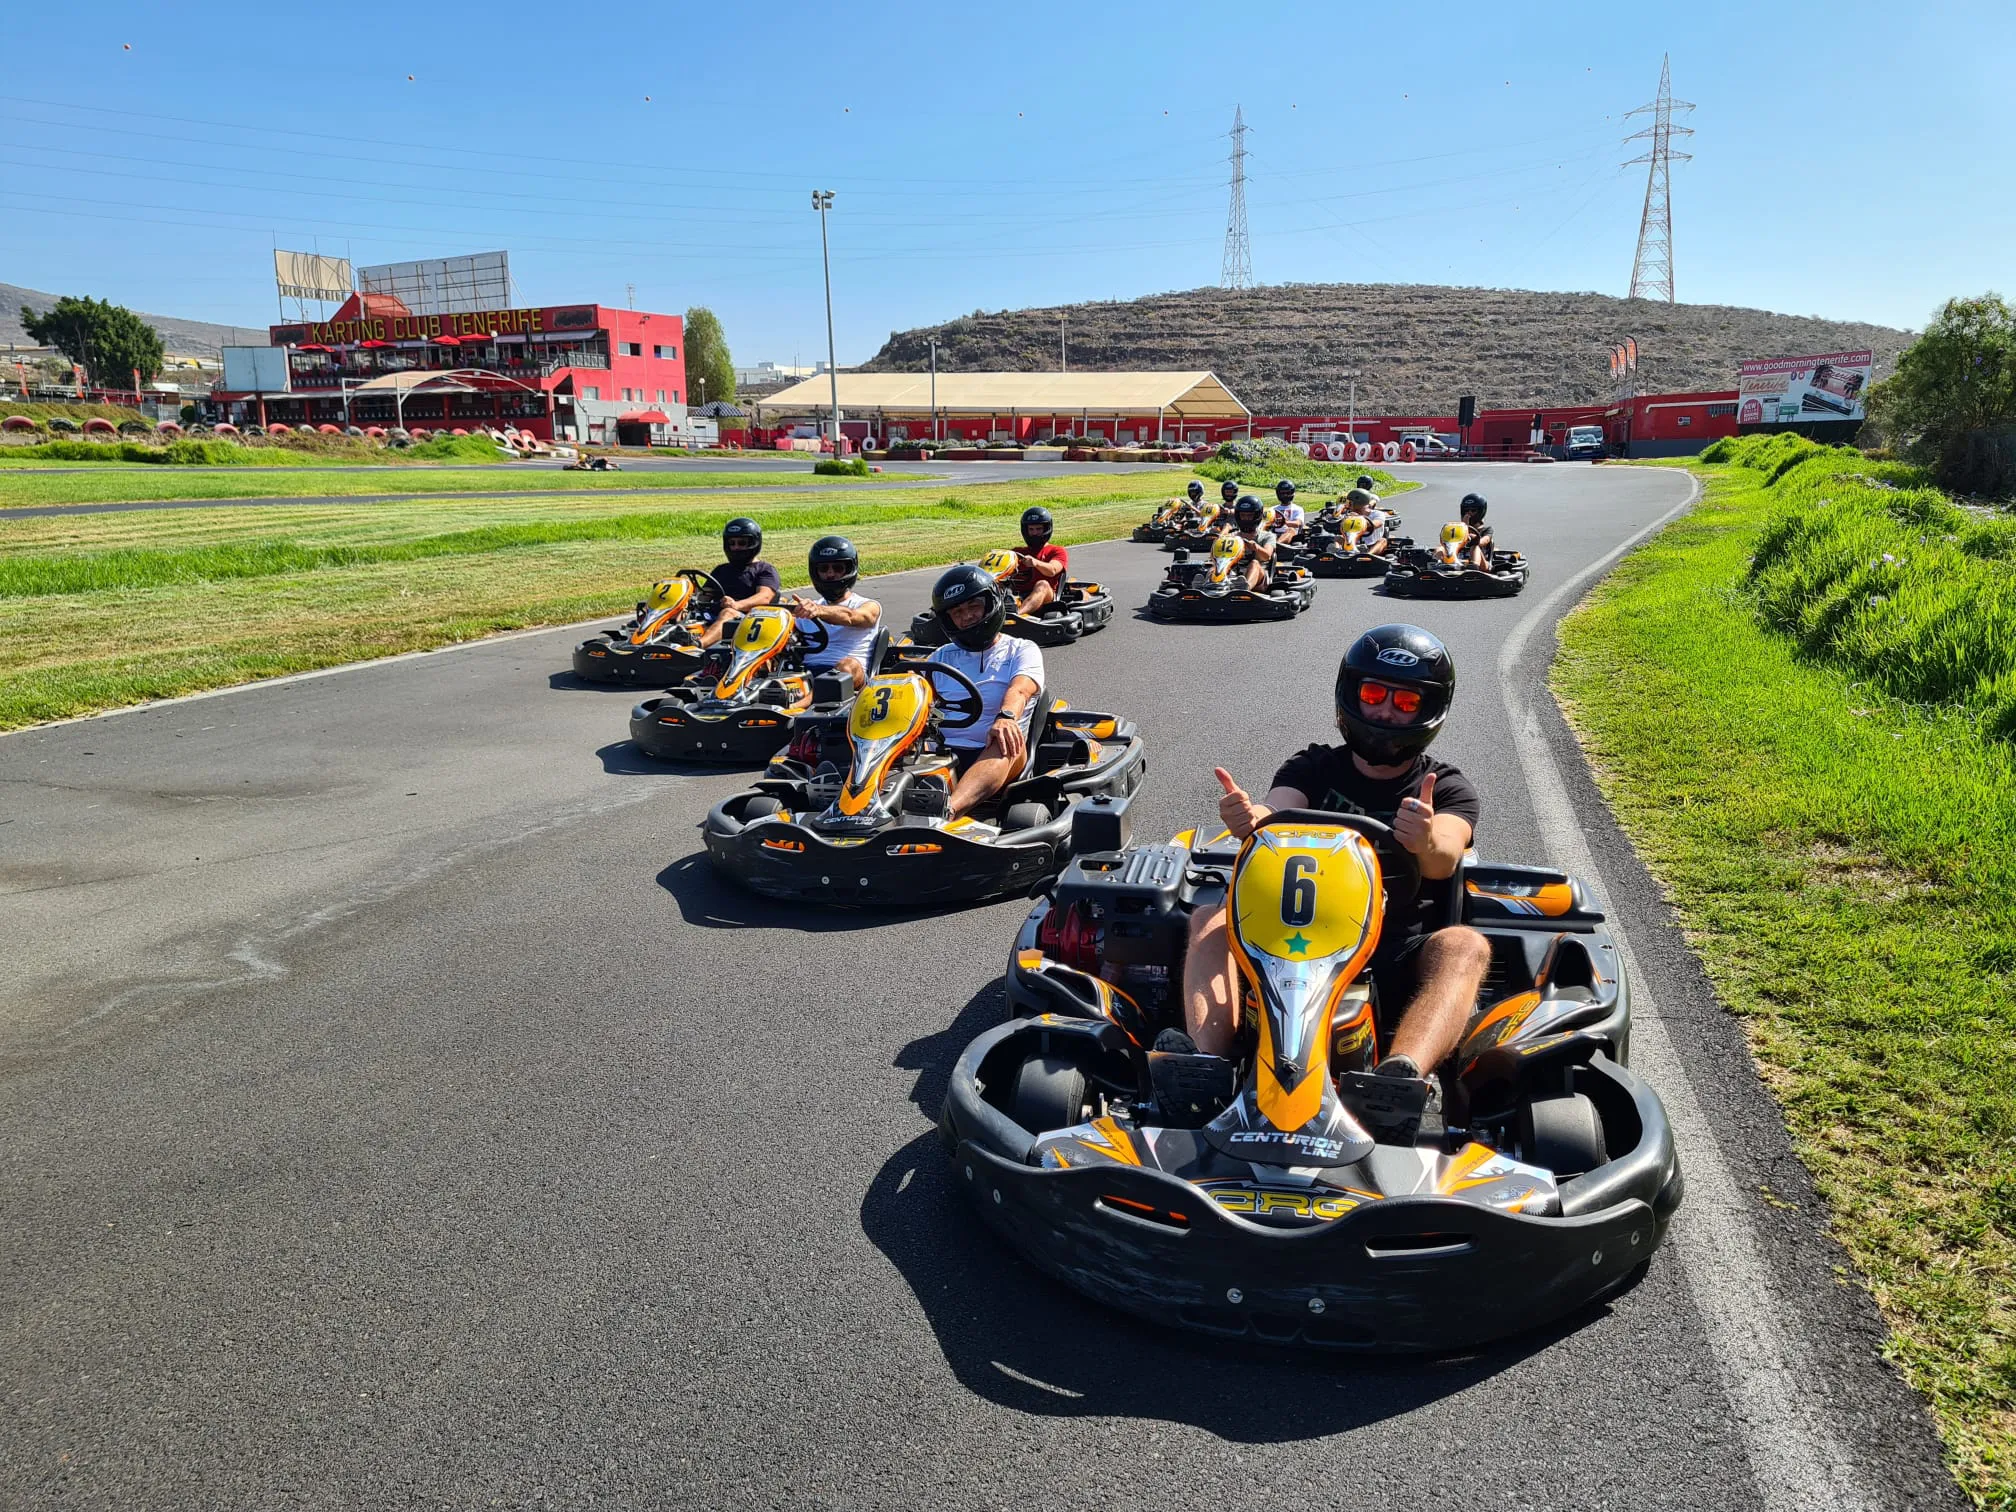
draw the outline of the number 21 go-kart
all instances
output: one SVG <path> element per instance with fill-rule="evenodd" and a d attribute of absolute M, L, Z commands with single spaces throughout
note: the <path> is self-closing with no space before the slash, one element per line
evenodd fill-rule
<path fill-rule="evenodd" d="M 898 667 L 868 681 L 845 716 L 802 716 L 790 743 L 755 789 L 728 797 L 711 810 L 702 826 L 706 850 L 717 869 L 761 895 L 809 902 L 913 907 L 971 901 L 1030 888 L 1056 875 L 1069 856 L 1075 811 L 1084 803 L 1126 797 L 1146 773 L 1144 747 L 1133 725 L 1112 715 L 1073 710 L 1039 690 L 1033 703 L 1024 770 L 995 800 L 960 818 L 945 818 L 956 769 L 941 732 L 972 727 L 982 710 L 981 696 L 966 675 L 901 646 Z"/>
<path fill-rule="evenodd" d="M 1493 550 L 1489 572 L 1465 564 L 1463 559 L 1469 536 L 1468 528 L 1457 521 L 1444 526 L 1439 543 L 1432 548 L 1417 548 L 1396 553 L 1387 570 L 1382 590 L 1389 595 L 1457 599 L 1514 596 L 1524 589 L 1528 576 L 1528 565 L 1521 552 Z"/>
<path fill-rule="evenodd" d="M 685 679 L 697 669 L 705 653 L 693 636 L 693 628 L 705 625 L 719 609 L 722 593 L 711 573 L 701 569 L 684 569 L 655 584 L 630 621 L 583 641 L 573 652 L 572 671 L 580 678 L 595 682 L 667 686 Z"/>
<path fill-rule="evenodd" d="M 1628 1286 L 1661 1240 L 1682 1192 L 1679 1169 L 1661 1101 L 1624 1066 L 1630 1024 L 1617 949 L 1576 882 L 1540 868 L 1473 864 L 1463 872 L 1462 916 L 1492 947 L 1484 1000 L 1441 1074 L 1445 1104 L 1436 1110 L 1426 1081 L 1371 1075 L 1388 1017 L 1366 972 L 1386 908 L 1419 893 L 1419 867 L 1376 819 L 1281 810 L 1245 842 L 1125 846 L 1124 825 L 1094 815 L 1107 832 L 1083 835 L 1074 860 L 1019 933 L 1006 984 L 1014 1020 L 980 1035 L 955 1065 L 941 1125 L 982 1218 L 1031 1263 L 1098 1300 L 1154 1321 L 1217 1334 L 1336 1349 L 1443 1352 L 1466 1349 L 1548 1323 Z M 1246 1005 L 1233 1058 L 1153 1052 L 1157 1029 L 1180 1023 L 1180 985 L 1191 910 L 1228 900 L 1228 930 Z"/>
<path fill-rule="evenodd" d="M 1307 569 L 1276 562 L 1259 590 L 1248 588 L 1244 572 L 1246 542 L 1236 534 L 1216 538 L 1205 562 L 1193 562 L 1181 551 L 1168 570 L 1165 581 L 1152 592 L 1147 607 L 1154 619 L 1219 623 L 1243 623 L 1291 619 L 1312 605 L 1317 586 Z"/>

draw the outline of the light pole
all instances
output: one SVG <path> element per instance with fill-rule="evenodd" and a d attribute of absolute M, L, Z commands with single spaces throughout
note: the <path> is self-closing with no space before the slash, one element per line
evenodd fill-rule
<path fill-rule="evenodd" d="M 934 441 L 943 439 L 939 428 L 938 409 L 936 403 L 936 379 L 937 375 L 936 344 L 935 338 L 931 338 L 929 342 L 930 354 L 930 400 Z"/>
<path fill-rule="evenodd" d="M 837 458 L 842 454 L 841 414 L 837 388 L 837 356 L 834 338 L 830 270 L 830 254 L 827 232 L 827 214 L 835 200 L 832 190 L 813 190 L 811 202 L 820 215 L 822 247 L 822 265 L 824 273 L 829 350 L 829 372 L 833 455 Z"/>

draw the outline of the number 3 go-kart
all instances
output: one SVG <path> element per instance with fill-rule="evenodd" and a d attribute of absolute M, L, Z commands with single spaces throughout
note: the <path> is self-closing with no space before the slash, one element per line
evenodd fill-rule
<path fill-rule="evenodd" d="M 595 682 L 668 686 L 689 677 L 699 666 L 704 653 L 695 640 L 692 630 L 709 622 L 720 607 L 721 590 L 711 573 L 701 569 L 682 569 L 670 578 L 654 584 L 647 599 L 639 602 L 633 618 L 617 628 L 604 631 L 575 647 L 571 668 L 577 677 Z"/>
<path fill-rule="evenodd" d="M 1630 1024 L 1617 949 L 1578 885 L 1558 871 L 1474 864 L 1465 872 L 1463 919 L 1489 939 L 1493 958 L 1481 1006 L 1441 1075 L 1444 1103 L 1438 1111 L 1427 1080 L 1372 1076 L 1388 1016 L 1365 972 L 1384 913 L 1419 889 L 1419 868 L 1378 820 L 1303 811 L 1273 813 L 1246 844 L 1129 846 L 1108 814 L 1019 933 L 1007 980 L 1013 1020 L 980 1035 L 956 1063 L 941 1124 L 965 1186 L 989 1226 L 1036 1266 L 1101 1301 L 1154 1321 L 1229 1336 L 1336 1349 L 1443 1352 L 1467 1349 L 1554 1321 L 1629 1286 L 1659 1243 L 1682 1194 L 1679 1167 L 1661 1101 L 1624 1066 Z M 1247 1005 L 1234 1058 L 1153 1051 L 1157 1030 L 1177 1023 L 1189 911 L 1228 898 L 1229 935 Z"/>
<path fill-rule="evenodd" d="M 1469 537 L 1468 527 L 1453 522 L 1443 528 L 1440 542 L 1433 548 L 1417 548 L 1396 554 L 1387 570 L 1382 590 L 1390 595 L 1457 599 L 1513 596 L 1524 590 L 1529 566 L 1519 551 L 1492 551 L 1489 572 L 1464 564 L 1463 557 Z"/>
<path fill-rule="evenodd" d="M 1160 620 L 1235 623 L 1290 619 L 1311 606 L 1317 586 L 1307 569 L 1276 563 L 1260 591 L 1248 588 L 1243 569 L 1247 543 L 1235 534 L 1217 537 L 1205 562 L 1190 561 L 1187 552 L 1179 551 L 1163 583 L 1152 592 L 1147 606 L 1151 615 Z"/>
<path fill-rule="evenodd" d="M 717 869 L 760 894 L 798 901 L 886 906 L 916 906 L 971 901 L 1028 889 L 1056 875 L 1069 857 L 1074 813 L 1082 804 L 1126 797 L 1146 775 L 1145 751 L 1133 724 L 1111 715 L 1070 709 L 1040 691 L 1034 701 L 1025 769 L 994 801 L 969 815 L 947 820 L 946 800 L 957 774 L 941 732 L 972 726 L 982 710 L 981 695 L 964 675 L 903 646 L 895 652 L 899 668 L 869 680 L 845 716 L 801 717 L 790 745 L 755 788 L 717 803 L 702 825 L 706 850 Z"/>
<path fill-rule="evenodd" d="M 793 716 L 810 711 L 838 711 L 853 694 L 850 682 L 837 676 L 817 676 L 805 670 L 804 656 L 824 648 L 826 629 L 815 621 L 811 637 L 796 630 L 792 612 L 778 606 L 752 610 L 737 623 L 730 641 L 713 649 L 690 681 L 633 707 L 630 720 L 631 740 L 642 752 L 661 759 L 744 765 L 763 763 L 785 747 Z M 878 668 L 890 645 L 886 629 L 872 643 L 866 664 L 871 672 Z"/>
<path fill-rule="evenodd" d="M 1026 616 L 1011 608 L 1003 624 L 1003 632 L 1047 648 L 1069 644 L 1107 625 L 1116 610 L 1113 601 L 1100 584 L 1067 578 L 1061 586 L 1059 597 L 1033 615 Z M 912 620 L 910 638 L 919 645 L 934 647 L 946 642 L 935 609 L 926 609 Z M 1016 553 L 1005 549 L 988 552 L 977 565 L 1004 584 L 1016 573 L 1019 563 Z"/>
<path fill-rule="evenodd" d="M 1317 579 L 1383 577 L 1399 555 L 1412 547 L 1411 538 L 1388 536 L 1386 552 L 1374 553 L 1361 549 L 1359 542 L 1371 525 L 1361 517 L 1349 516 L 1344 519 L 1335 535 L 1324 535 L 1302 562 Z"/>

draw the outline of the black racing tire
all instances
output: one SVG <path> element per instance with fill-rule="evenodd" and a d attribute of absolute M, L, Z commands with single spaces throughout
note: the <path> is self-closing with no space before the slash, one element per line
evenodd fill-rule
<path fill-rule="evenodd" d="M 1573 1092 L 1532 1100 L 1522 1107 L 1518 1121 L 1519 1141 L 1523 1160 L 1551 1171 L 1559 1181 L 1582 1175 L 1606 1163 L 1608 1157 L 1601 1117 L 1592 1099 Z"/>
<path fill-rule="evenodd" d="M 777 814 L 783 810 L 783 802 L 772 794 L 760 794 L 751 798 L 744 804 L 741 817 L 745 824 L 761 818 Z"/>
<path fill-rule="evenodd" d="M 1021 802 L 1010 806 L 1002 816 L 1001 827 L 1004 833 L 1030 830 L 1041 827 L 1049 822 L 1051 815 L 1047 806 L 1037 802 Z"/>
<path fill-rule="evenodd" d="M 1081 1121 L 1085 1104 L 1085 1076 L 1076 1063 L 1057 1056 L 1040 1055 L 1023 1062 L 1018 1071 L 1008 1110 L 1010 1118 L 1034 1136 L 1074 1126 Z"/>

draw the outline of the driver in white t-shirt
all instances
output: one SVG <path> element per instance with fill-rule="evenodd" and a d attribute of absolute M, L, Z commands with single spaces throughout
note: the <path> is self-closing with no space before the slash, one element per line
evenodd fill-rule
<path fill-rule="evenodd" d="M 881 622 L 881 605 L 853 591 L 859 577 L 858 549 L 846 537 L 831 535 L 816 540 L 808 555 L 808 570 L 817 600 L 794 594 L 783 602 L 796 615 L 798 633 L 816 644 L 823 637 L 824 645 L 807 652 L 804 662 L 809 670 L 831 672 L 849 678 L 857 692 L 868 677 L 867 660 Z"/>
<path fill-rule="evenodd" d="M 959 818 L 998 795 L 1025 770 L 1030 719 L 1045 676 L 1041 650 L 1034 643 L 1000 633 L 1009 606 L 997 581 L 976 566 L 967 563 L 948 570 L 933 588 L 933 606 L 949 638 L 930 658 L 965 675 L 977 688 L 983 701 L 979 719 L 969 727 L 945 731 L 945 742 L 960 774 L 949 798 L 948 817 Z"/>

